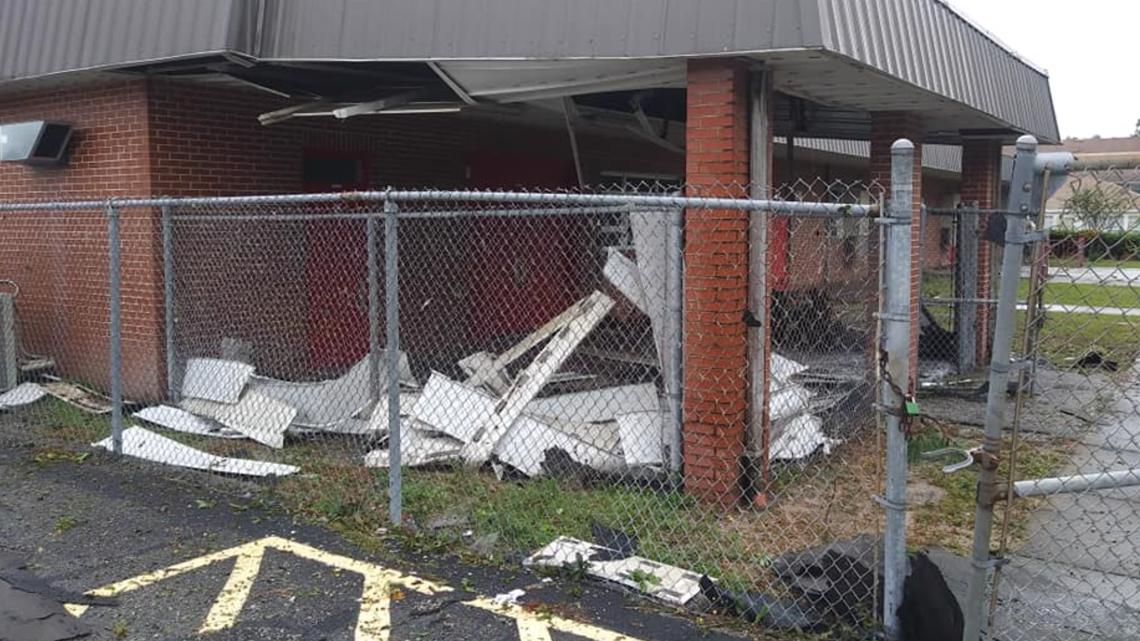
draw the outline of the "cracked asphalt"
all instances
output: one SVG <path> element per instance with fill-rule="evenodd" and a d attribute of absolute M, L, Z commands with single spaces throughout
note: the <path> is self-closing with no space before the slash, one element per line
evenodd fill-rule
<path fill-rule="evenodd" d="M 82 592 L 272 535 L 330 552 L 432 580 L 454 587 L 456 591 L 432 596 L 392 589 L 389 633 L 392 640 L 431 640 L 476 639 L 514 641 L 521 637 L 514 619 L 459 603 L 480 594 L 490 596 L 517 588 L 524 588 L 523 608 L 590 623 L 625 637 L 650 641 L 725 640 L 738 638 L 657 610 L 614 590 L 587 582 L 578 596 L 564 582 L 546 582 L 521 568 L 505 570 L 464 564 L 457 559 L 413 555 L 391 543 L 379 551 L 363 551 L 327 529 L 298 523 L 280 511 L 250 506 L 250 487 L 234 481 L 119 460 L 97 451 L 80 463 L 70 459 L 37 464 L 32 446 L 0 442 L 0 551 L 20 556 L 35 573 L 61 587 Z M 116 607 L 91 607 L 81 618 L 93 628 L 92 639 L 145 639 L 149 640 L 206 639 L 305 641 L 353 639 L 362 595 L 362 576 L 269 548 L 233 628 L 199 634 L 236 561 L 227 559 L 122 595 Z M 551 640 L 583 638 L 558 629 L 548 633 Z"/>

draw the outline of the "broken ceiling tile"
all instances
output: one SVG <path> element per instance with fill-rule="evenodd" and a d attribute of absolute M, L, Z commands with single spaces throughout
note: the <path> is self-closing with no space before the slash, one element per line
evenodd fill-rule
<path fill-rule="evenodd" d="M 773 441 L 770 448 L 770 459 L 775 460 L 799 460 L 809 456 L 821 448 L 824 455 L 829 455 L 833 447 L 839 445 L 841 441 L 827 437 L 822 430 L 823 421 L 817 417 L 809 415 L 802 415 L 791 420 Z"/>
<path fill-rule="evenodd" d="M 64 381 L 51 381 L 40 384 L 46 392 L 56 398 L 79 408 L 87 412 L 95 414 L 105 414 L 110 412 L 112 408 L 110 400 L 105 396 L 91 389 L 75 384 Z"/>
<path fill-rule="evenodd" d="M 616 419 L 623 456 L 626 464 L 630 466 L 656 466 L 664 464 L 663 437 L 663 422 L 660 410 L 617 415 Z"/>
<path fill-rule="evenodd" d="M 498 444 L 494 452 L 498 459 L 510 465 L 529 477 L 537 477 L 543 474 L 543 465 L 548 450 L 555 449 L 562 450 L 576 462 L 601 472 L 614 472 L 622 470 L 624 462 L 619 453 L 601 448 L 571 434 L 560 430 L 528 415 L 519 417 Z M 616 425 L 590 425 L 584 427 L 595 431 L 604 429 L 616 434 Z M 608 439 L 616 444 L 617 438 L 612 436 Z"/>
<path fill-rule="evenodd" d="M 462 442 L 450 437 L 430 434 L 416 426 L 414 421 L 405 421 L 402 427 L 401 438 L 401 465 L 415 467 L 458 460 Z M 371 451 L 365 455 L 364 463 L 368 467 L 388 468 L 389 464 L 389 449 Z"/>
<path fill-rule="evenodd" d="M 137 426 L 132 426 L 122 432 L 122 452 L 126 455 L 154 462 L 207 471 L 250 476 L 282 476 L 295 473 L 300 469 L 289 465 L 245 459 L 240 459 L 217 456 L 191 447 L 169 438 L 159 435 Z M 113 451 L 112 439 L 109 437 L 92 445 Z"/>
<path fill-rule="evenodd" d="M 6 392 L 0 395 L 0 410 L 29 404 L 33 403 L 41 399 L 46 393 L 43 387 L 35 383 L 29 382 L 25 382 Z"/>
<path fill-rule="evenodd" d="M 190 434 L 203 435 L 224 438 L 245 438 L 245 435 L 235 430 L 227 428 L 212 420 L 195 415 L 181 408 L 162 405 L 141 409 L 132 415 L 137 418 L 171 430 Z"/>
<path fill-rule="evenodd" d="M 411 416 L 431 429 L 448 435 L 466 443 L 471 442 L 482 427 L 493 414 L 496 400 L 487 394 L 463 383 L 456 382 L 437 372 L 432 372 L 417 402 Z"/>
<path fill-rule="evenodd" d="M 210 358 L 191 358 L 187 363 L 184 374 L 181 393 L 184 398 L 196 398 L 221 403 L 237 403 L 254 370 L 254 366 L 241 362 Z"/>
<path fill-rule="evenodd" d="M 237 404 L 218 403 L 196 398 L 184 398 L 181 403 L 182 408 L 195 414 L 215 419 L 224 425 L 268 446 L 279 449 L 283 446 L 285 432 L 296 416 L 296 410 L 282 402 L 251 390 L 244 394 Z"/>
<path fill-rule="evenodd" d="M 562 365 L 569 356 L 615 305 L 613 300 L 599 291 L 595 291 L 562 314 L 570 318 L 546 344 L 530 364 L 517 377 L 508 392 L 495 404 L 492 416 L 478 433 L 476 439 L 464 447 L 464 459 L 470 464 L 481 464 L 487 460 L 498 443 L 550 378 Z"/>
<path fill-rule="evenodd" d="M 641 276 L 637 264 L 620 251 L 611 249 L 603 269 L 603 273 L 609 282 L 642 313 L 648 315 L 649 311 L 641 281 Z"/>
<path fill-rule="evenodd" d="M 565 394 L 535 399 L 527 406 L 526 413 L 545 418 L 552 418 L 564 421 L 586 423 L 612 421 L 617 415 L 648 411 L 658 411 L 659 401 L 656 386 L 650 382 L 646 384 L 621 386 Z"/>

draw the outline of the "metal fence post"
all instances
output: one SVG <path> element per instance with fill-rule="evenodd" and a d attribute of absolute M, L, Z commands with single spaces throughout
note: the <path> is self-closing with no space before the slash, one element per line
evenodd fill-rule
<path fill-rule="evenodd" d="M 882 377 L 881 396 L 886 428 L 886 490 L 883 504 L 886 510 L 884 541 L 884 581 L 883 620 L 887 639 L 899 639 L 898 609 L 902 601 L 903 587 L 907 572 L 906 529 L 905 524 L 907 469 L 907 446 L 904 421 L 904 407 L 909 377 L 909 355 L 911 324 L 911 233 L 914 202 L 913 184 L 915 148 L 911 140 L 899 139 L 891 147 L 891 196 L 887 223 L 885 260 L 886 306 L 882 316 L 884 347 L 887 359 Z"/>
<path fill-rule="evenodd" d="M 381 354 L 380 339 L 380 317 L 378 247 L 378 219 L 370 214 L 366 221 L 367 263 L 367 282 L 369 337 L 369 385 L 370 397 L 374 404 L 379 402 L 382 393 L 380 381 Z"/>
<path fill-rule="evenodd" d="M 977 290 L 978 276 L 977 270 L 978 266 L 979 220 L 978 203 L 974 202 L 962 208 L 958 216 L 958 238 L 955 264 L 956 280 L 956 289 L 954 296 L 959 299 L 955 308 L 955 321 L 954 326 L 958 336 L 957 355 L 959 374 L 973 371 L 977 364 L 977 302 L 972 302 L 980 296 Z"/>
<path fill-rule="evenodd" d="M 122 388 L 121 303 L 121 247 L 120 212 L 112 201 L 108 201 L 106 207 L 108 226 L 109 283 L 110 343 L 110 367 L 112 442 L 112 449 L 115 454 L 122 454 L 123 408 Z"/>
<path fill-rule="evenodd" d="M 669 435 L 669 459 L 670 471 L 677 476 L 682 472 L 683 412 L 683 296 L 684 280 L 683 239 L 684 209 L 674 208 L 670 214 L 669 235 L 667 242 L 668 260 L 672 261 L 666 290 L 668 306 L 669 328 L 667 334 L 669 342 L 667 346 L 670 355 L 665 383 L 665 390 L 668 401 L 670 426 Z"/>
<path fill-rule="evenodd" d="M 175 299 L 172 207 L 164 204 L 161 208 L 161 222 L 163 267 L 164 301 L 165 358 L 168 398 L 173 402 L 179 402 L 177 374 Z"/>
<path fill-rule="evenodd" d="M 981 463 L 978 485 L 971 574 L 965 609 L 964 641 L 976 641 L 981 638 L 981 627 L 985 614 L 985 597 L 987 573 L 991 565 L 989 550 L 993 523 L 994 507 L 998 492 L 997 473 L 1011 365 L 1010 361 L 1022 257 L 1022 248 L 1026 242 L 1026 215 L 1030 214 L 1037 142 L 1032 136 L 1019 137 L 1010 188 L 1008 210 L 1015 213 L 1006 216 L 1006 228 L 988 390 L 985 430 L 981 455 L 976 457 Z"/>
<path fill-rule="evenodd" d="M 389 520 L 395 526 L 402 524 L 402 466 L 399 385 L 400 359 L 398 231 L 398 208 L 395 202 L 385 199 L 384 203 L 385 221 L 385 284 L 387 369 L 389 462 Z"/>

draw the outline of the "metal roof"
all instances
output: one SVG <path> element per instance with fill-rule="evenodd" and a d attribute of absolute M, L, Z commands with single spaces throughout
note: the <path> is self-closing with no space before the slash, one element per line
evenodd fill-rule
<path fill-rule="evenodd" d="M 676 75 L 686 57 L 748 56 L 767 61 L 776 71 L 777 89 L 825 104 L 863 109 L 915 109 L 954 130 L 971 127 L 1003 129 L 1036 134 L 1045 141 L 1059 139 L 1047 77 L 940 0 L 463 0 L 194 0 L 0 0 L 0 82 L 87 69 L 115 69 L 156 61 L 222 53 L 263 61 L 436 61 L 448 72 L 488 81 L 471 91 L 504 92 L 502 61 L 516 61 L 512 73 L 531 63 L 584 90 L 591 77 L 602 87 L 614 85 L 615 78 L 599 74 L 598 59 L 637 61 L 646 66 L 645 83 Z M 625 87 L 642 72 L 633 65 L 616 65 L 617 86 Z M 545 96 L 561 89 L 540 72 L 528 86 Z M 551 60 L 588 62 L 581 69 L 549 66 Z"/>

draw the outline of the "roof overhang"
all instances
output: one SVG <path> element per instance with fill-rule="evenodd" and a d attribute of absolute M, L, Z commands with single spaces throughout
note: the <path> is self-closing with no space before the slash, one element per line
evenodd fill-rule
<path fill-rule="evenodd" d="M 204 0 L 189 3 L 173 0 L 0 0 L 0 82 L 92 69 L 118 69 L 218 54 L 247 64 L 402 65 L 417 63 L 433 67 L 454 91 L 473 101 L 518 102 L 610 91 L 682 86 L 686 60 L 701 57 L 742 57 L 766 64 L 773 70 L 777 90 L 816 105 L 821 112 L 917 111 L 922 115 L 928 142 L 956 142 L 963 131 L 987 131 L 1005 139 L 1029 132 L 1047 143 L 1059 139 L 1047 74 L 1029 64 L 941 0 L 916 0 L 900 3 L 877 0 L 661 0 L 653 3 L 642 0 L 490 0 L 486 2 L 428 3 L 417 0 Z M 850 137 L 865 137 L 864 131 L 853 125 Z"/>

